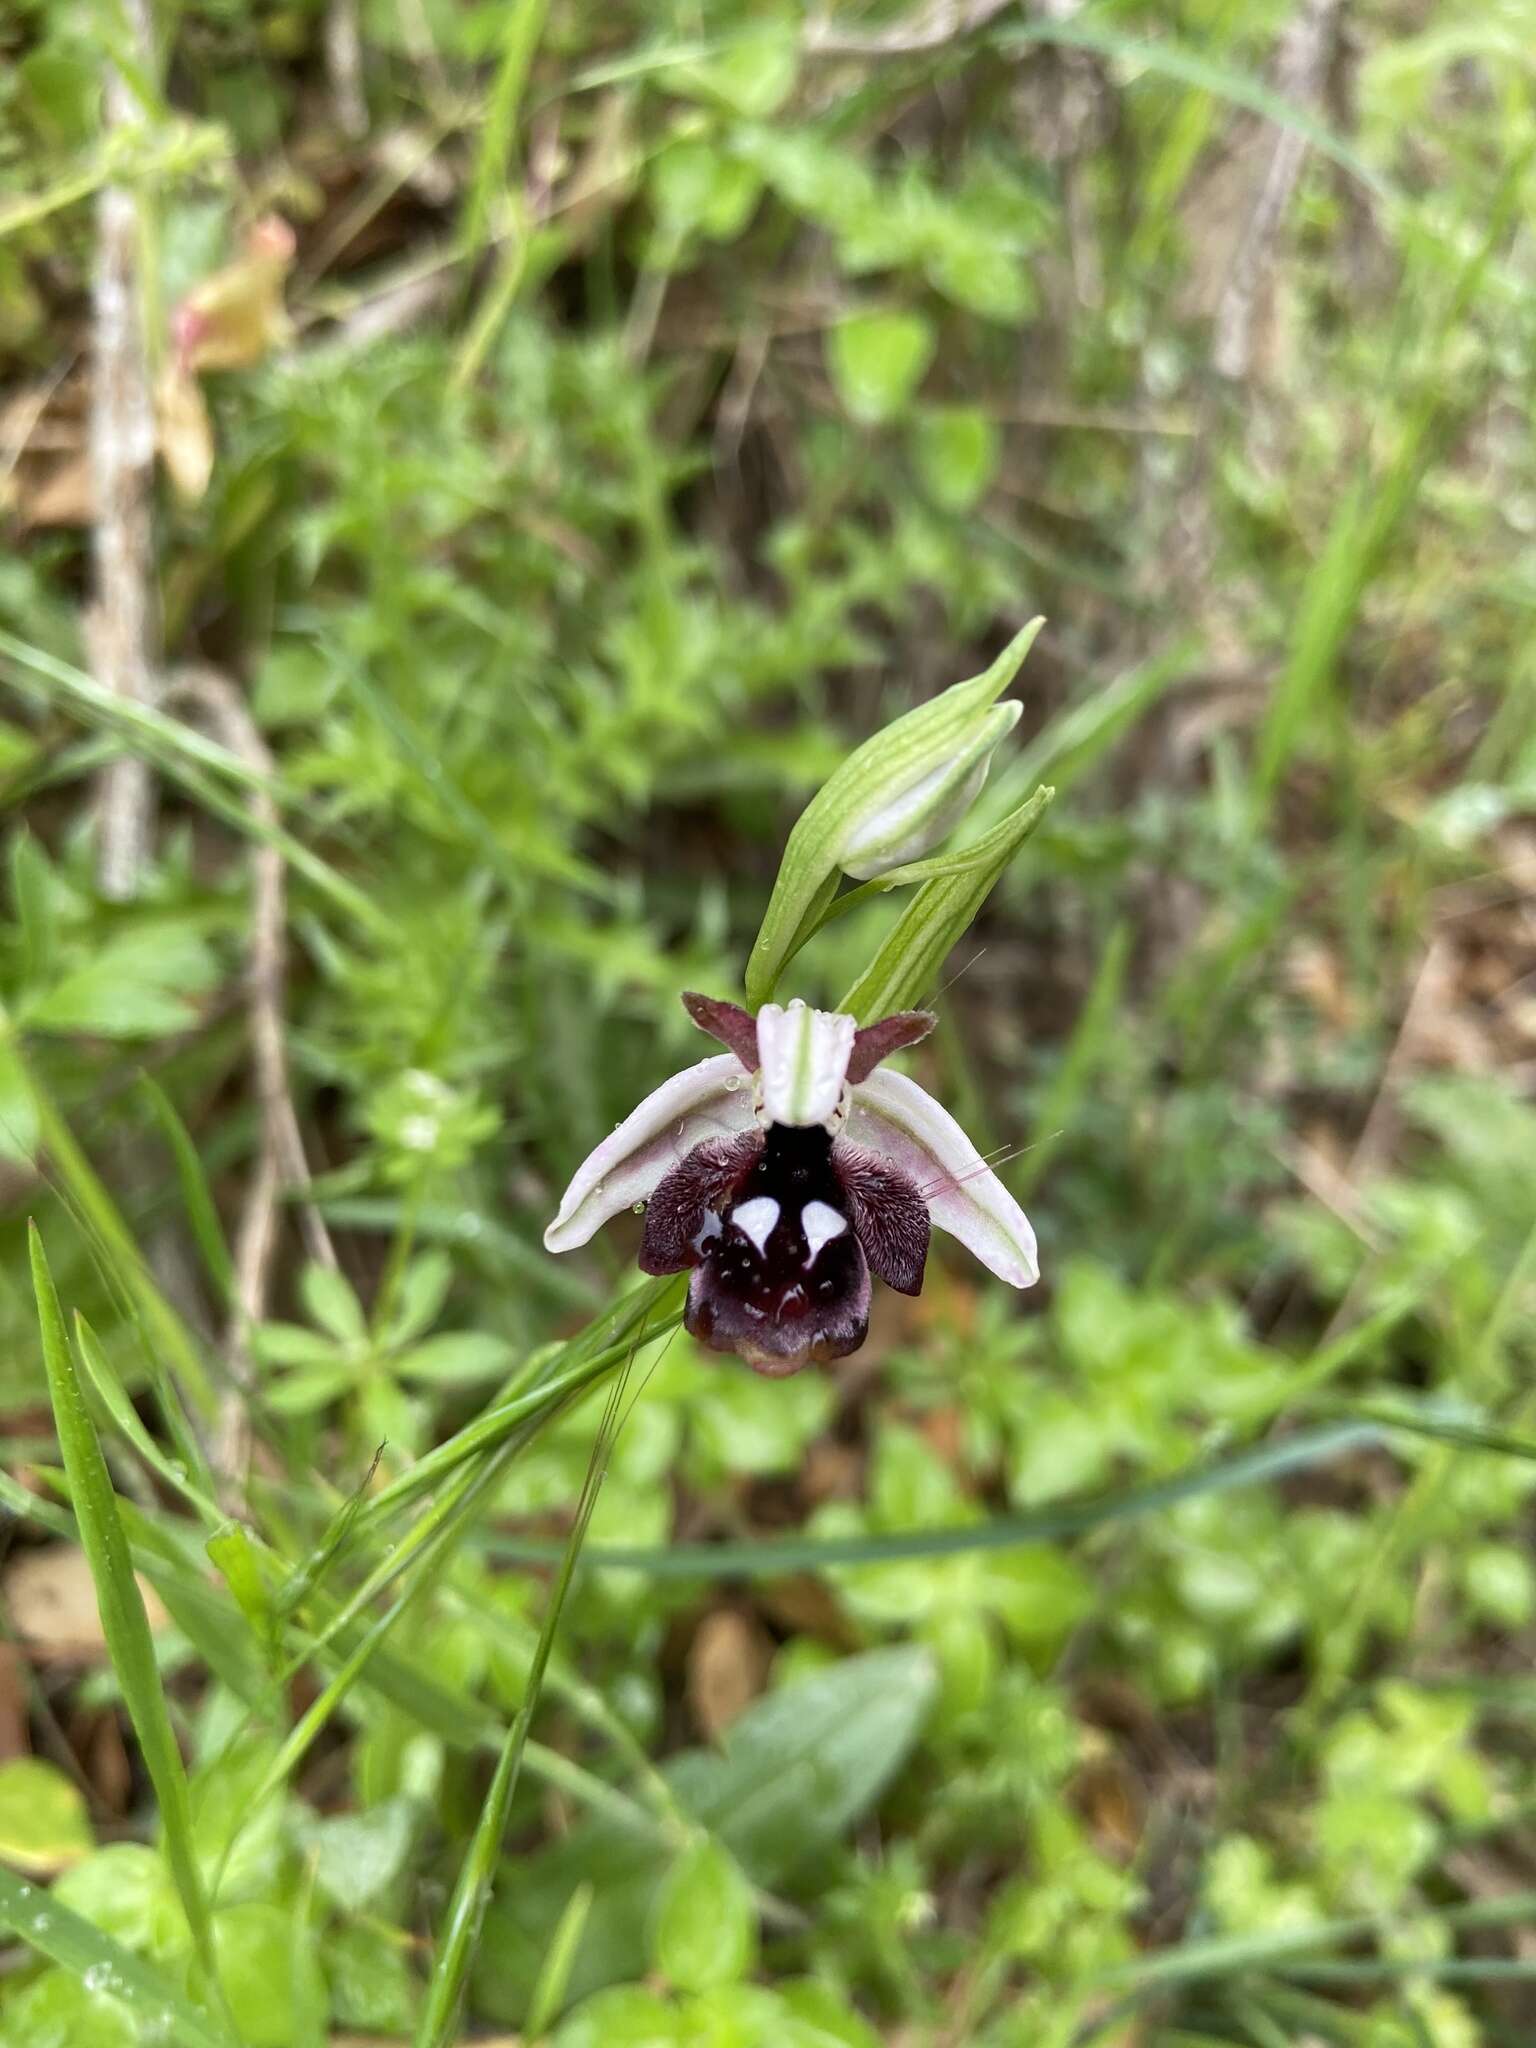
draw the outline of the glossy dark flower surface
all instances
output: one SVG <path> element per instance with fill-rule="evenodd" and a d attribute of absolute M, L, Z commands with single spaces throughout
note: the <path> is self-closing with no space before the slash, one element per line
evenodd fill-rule
<path fill-rule="evenodd" d="M 881 1060 L 926 1035 L 935 1021 L 924 1012 L 904 1012 L 861 1029 L 841 1013 L 765 1004 L 756 1018 L 733 1004 L 691 994 L 683 998 L 696 1023 L 732 1049 L 663 1083 L 579 1169 L 544 1240 L 550 1250 L 574 1249 L 623 1206 L 646 1203 L 640 1265 L 649 1274 L 691 1272 L 684 1323 L 697 1340 L 775 1377 L 846 1356 L 860 1347 L 868 1329 L 871 1275 L 910 1295 L 921 1289 L 931 1223 L 951 1231 L 1004 1280 L 1026 1287 L 1037 1277 L 1034 1237 L 1024 1216 L 947 1112 L 912 1081 L 880 1068 Z"/>

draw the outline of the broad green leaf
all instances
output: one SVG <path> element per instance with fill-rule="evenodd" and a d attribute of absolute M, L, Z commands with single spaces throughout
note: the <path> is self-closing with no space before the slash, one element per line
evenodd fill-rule
<path fill-rule="evenodd" d="M 751 166 L 699 139 L 683 139 L 668 145 L 652 163 L 649 186 L 663 229 L 677 237 L 698 231 L 718 240 L 732 240 L 745 228 L 761 192 L 761 178 Z"/>
<path fill-rule="evenodd" d="M 27 987 L 45 986 L 55 978 L 58 963 L 60 913 L 67 896 L 53 865 L 31 832 L 23 828 L 14 840 L 10 854 L 12 896 L 20 932 L 20 981 Z"/>
<path fill-rule="evenodd" d="M 55 1766 L 33 1757 L 18 1757 L 0 1764 L 0 1859 L 31 1876 L 51 1877 L 77 1864 L 91 1852 L 93 1841 L 84 1798 L 78 1787 Z"/>
<path fill-rule="evenodd" d="M 448 1254 L 440 1248 L 433 1247 L 410 1261 L 401 1277 L 384 1335 L 390 1345 L 401 1344 L 418 1337 L 435 1322 L 443 1307 L 453 1280 L 453 1264 Z"/>
<path fill-rule="evenodd" d="M 559 2029 L 555 2048 L 671 2048 L 678 2042 L 681 2017 L 660 1995 L 637 1984 L 601 1991 L 584 2001 Z"/>
<path fill-rule="evenodd" d="M 666 1873 L 655 1900 L 651 1940 L 651 1966 L 677 1990 L 699 1992 L 740 1980 L 753 1968 L 757 1947 L 757 1918 L 752 1889 L 733 1857 L 716 1841 L 703 1837 L 685 1847 Z"/>
<path fill-rule="evenodd" d="M 772 1887 L 814 1873 L 849 1826 L 877 1799 L 913 1746 L 935 1696 L 936 1673 L 925 1651 L 906 1647 L 857 1655 L 757 1701 L 731 1726 L 722 1754 L 694 1750 L 672 1760 L 662 1773 L 681 1810 L 722 1845 L 757 1886 Z M 515 2025 L 571 1890 L 583 1882 L 595 1886 L 592 1911 L 571 1978 L 572 1998 L 640 1974 L 647 1958 L 651 1908 L 669 1861 L 665 1845 L 605 1820 L 585 1823 L 558 1844 L 518 1861 L 515 1880 L 497 1890 L 476 1972 L 477 2002 L 491 2017 Z"/>
<path fill-rule="evenodd" d="M 301 1369 L 267 1389 L 263 1396 L 264 1405 L 275 1415 L 300 1416 L 316 1413 L 348 1392 L 355 1384 L 355 1375 L 349 1367 L 329 1365 Z"/>
<path fill-rule="evenodd" d="M 252 1349 L 259 1360 L 272 1366 L 302 1368 L 321 1366 L 331 1368 L 337 1367 L 337 1346 L 333 1338 L 302 1325 L 279 1322 L 269 1322 L 260 1325 L 252 1334 Z"/>
<path fill-rule="evenodd" d="M 997 237 L 981 225 L 952 215 L 945 233 L 935 239 L 924 260 L 923 270 L 934 289 L 952 302 L 988 319 L 1010 324 L 1020 322 L 1036 309 L 1037 295 L 1029 273 L 1017 255 L 999 245 Z"/>
<path fill-rule="evenodd" d="M 314 1321 L 340 1345 L 364 1344 L 367 1339 L 366 1319 L 354 1291 L 339 1269 L 312 1261 L 305 1266 L 300 1281 L 300 1292 L 305 1306 Z"/>
<path fill-rule="evenodd" d="M 0 1037 L 0 1157 L 29 1166 L 37 1155 L 40 1133 L 38 1110 L 25 1064 L 6 1027 Z"/>
<path fill-rule="evenodd" d="M 99 1987 L 94 1969 L 81 1978 L 51 1968 L 9 2001 L 4 2015 L 6 2048 L 137 2048 L 143 2037 L 131 2008 L 111 1992 Z"/>
<path fill-rule="evenodd" d="M 794 2015 L 841 2048 L 881 2048 L 878 2039 L 870 2025 L 827 1984 L 818 1978 L 808 1977 L 779 1984 L 779 1992 L 785 2004 Z"/>
<path fill-rule="evenodd" d="M 999 459 L 999 433 L 989 414 L 979 406 L 957 405 L 928 408 L 914 422 L 911 441 L 913 460 L 923 487 L 935 502 L 949 511 L 966 511 L 976 503 L 993 479 Z"/>
<path fill-rule="evenodd" d="M 216 1916 L 215 1927 L 220 1980 L 244 2048 L 294 2048 L 294 2043 L 314 2038 L 304 2021 L 325 2007 L 325 1988 L 313 1946 L 290 1912 L 259 1901 L 227 1907 Z"/>
<path fill-rule="evenodd" d="M 199 932 L 188 922 L 168 919 L 143 926 L 107 943 L 90 961 L 61 978 L 46 994 L 26 1002 L 21 1013 L 27 1028 L 34 1031 L 128 1038 L 164 1036 L 188 1029 L 199 1020 L 196 999 L 216 985 L 220 971 L 217 959 Z"/>
<path fill-rule="evenodd" d="M 900 416 L 910 403 L 932 359 L 936 342 L 930 323 L 916 312 L 888 311 L 851 315 L 829 331 L 826 341 L 827 364 L 832 381 L 849 416 L 861 425 L 878 426 Z"/>
<path fill-rule="evenodd" d="M 487 1333 L 457 1332 L 433 1336 L 402 1354 L 393 1362 L 393 1372 L 406 1381 L 450 1385 L 467 1385 L 505 1375 L 512 1358 L 512 1348 L 505 1340 Z"/>
<path fill-rule="evenodd" d="M 675 89 L 705 101 L 714 103 L 750 120 L 773 114 L 792 91 L 799 65 L 798 20 L 791 12 L 776 18 L 760 19 L 718 52 L 675 67 L 671 81 Z"/>
<path fill-rule="evenodd" d="M 342 2026 L 373 2036 L 401 2037 L 408 2035 L 414 2022 L 417 1986 L 409 1964 L 408 1937 L 369 1921 L 331 1928 L 322 1939 L 321 1962 L 330 1990 L 334 2019 Z"/>
<path fill-rule="evenodd" d="M 58 1879 L 51 1888 L 50 1897 L 132 1952 L 179 1958 L 189 1945 L 189 1934 L 172 1877 L 161 1854 L 145 1844 L 126 1842 L 99 1848 Z"/>
<path fill-rule="evenodd" d="M 359 1813 L 333 1816 L 320 1820 L 307 1831 L 307 1845 L 314 1858 L 315 1881 L 324 1895 L 343 1913 L 356 1916 L 380 1900 L 407 1864 L 420 1819 L 412 1801 L 391 1798 Z"/>

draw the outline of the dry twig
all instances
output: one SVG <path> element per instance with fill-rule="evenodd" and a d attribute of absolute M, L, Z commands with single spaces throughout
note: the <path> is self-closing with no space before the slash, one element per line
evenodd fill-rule
<path fill-rule="evenodd" d="M 832 21 L 811 22 L 805 35 L 805 48 L 813 55 L 874 59 L 929 52 L 983 28 L 1010 5 L 1012 0 L 938 0 L 906 19 L 869 34 L 850 34 Z"/>
<path fill-rule="evenodd" d="M 1279 240 L 1309 144 L 1293 127 L 1278 131 L 1269 163 L 1245 231 L 1239 241 L 1216 316 L 1213 358 L 1218 374 L 1235 381 L 1247 376 L 1252 359 L 1256 314 L 1272 272 Z M 1284 36 L 1275 79 L 1278 91 L 1298 106 L 1311 107 L 1320 102 L 1338 36 L 1344 0 L 1305 0 Z"/>
<path fill-rule="evenodd" d="M 247 975 L 251 1047 L 260 1120 L 260 1141 L 256 1164 L 244 1201 L 235 1246 L 235 1289 L 225 1341 L 229 1386 L 219 1420 L 212 1457 L 213 1467 L 237 1498 L 249 1453 L 249 1427 L 246 1399 L 253 1378 L 248 1334 L 266 1313 L 284 1189 L 306 1190 L 309 1183 L 308 1164 L 290 1086 L 284 1031 L 286 956 L 286 881 L 283 855 L 265 841 L 254 848 L 251 929 Z M 265 785 L 274 763 L 237 687 L 226 676 L 206 665 L 189 665 L 175 670 L 167 692 L 198 709 L 221 743 L 264 778 L 250 800 L 259 823 L 276 827 L 278 810 Z M 331 1267 L 338 1263 L 324 1220 L 306 1201 L 297 1211 L 310 1257 Z"/>
<path fill-rule="evenodd" d="M 346 137 L 356 141 L 368 132 L 368 110 L 363 84 L 363 53 L 356 0 L 330 0 L 324 22 L 324 55 L 333 108 L 339 128 Z"/>
<path fill-rule="evenodd" d="M 145 331 L 139 202 L 130 189 L 109 184 L 98 202 L 98 245 L 94 292 L 94 357 L 90 438 L 95 507 L 95 602 L 86 624 L 90 660 L 100 683 L 117 694 L 144 703 L 155 697 L 151 492 L 155 423 Z M 148 848 L 153 806 L 153 786 L 147 762 L 128 755 L 105 768 L 99 788 L 98 869 L 101 890 L 120 901 L 135 894 Z M 147 0 L 122 0 L 121 15 L 135 64 L 153 77 L 153 36 Z M 125 77 L 108 65 L 104 116 L 108 133 L 137 123 L 141 112 Z"/>

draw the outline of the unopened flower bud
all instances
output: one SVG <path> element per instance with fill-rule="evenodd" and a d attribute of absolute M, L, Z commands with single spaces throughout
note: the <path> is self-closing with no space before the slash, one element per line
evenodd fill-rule
<path fill-rule="evenodd" d="M 777 975 L 804 939 L 819 906 L 828 900 L 839 870 L 863 882 L 921 858 L 948 836 L 961 821 L 984 783 L 992 751 L 1020 716 L 1020 705 L 994 701 L 1013 679 L 1043 621 L 1036 619 L 1023 629 L 982 675 L 956 685 L 874 734 L 843 763 L 808 806 L 793 829 L 747 973 L 748 998 L 760 1004 L 771 994 Z"/>

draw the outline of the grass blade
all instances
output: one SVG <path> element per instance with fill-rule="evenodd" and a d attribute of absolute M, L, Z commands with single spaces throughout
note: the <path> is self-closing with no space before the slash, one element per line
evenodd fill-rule
<path fill-rule="evenodd" d="M 175 2044 L 177 2048 L 229 2048 L 230 2036 L 189 2004 L 168 1978 L 42 1890 L 0 1867 L 0 1925 L 67 1973 L 89 1981 L 123 2003 L 143 2025 L 144 2038 Z"/>
<path fill-rule="evenodd" d="M 549 1944 L 530 2003 L 525 2032 L 530 2042 L 536 2042 L 563 2009 L 571 1973 L 586 1925 L 596 1888 L 588 1881 L 578 1886 L 571 1896 Z"/>
<path fill-rule="evenodd" d="M 1151 1484 L 1017 1516 L 996 1518 L 976 1524 L 826 1540 L 796 1538 L 716 1544 L 679 1544 L 656 1548 L 600 1547 L 588 1553 L 592 1565 L 636 1569 L 658 1578 L 762 1577 L 840 1566 L 948 1556 L 1059 1540 L 1142 1517 L 1192 1498 L 1269 1480 L 1383 1441 L 1386 1431 L 1376 1422 L 1355 1421 L 1306 1430 Z M 498 1558 L 525 1563 L 550 1563 L 560 1556 L 555 1545 L 496 1538 L 487 1548 Z"/>
<path fill-rule="evenodd" d="M 1447 380 L 1429 379 L 1402 419 L 1395 451 L 1384 475 L 1358 475 L 1333 517 L 1323 550 L 1304 584 L 1290 657 L 1273 692 L 1259 735 L 1254 761 L 1252 791 L 1256 812 L 1262 815 L 1290 761 L 1332 689 L 1336 668 L 1366 591 L 1415 502 L 1421 482 L 1435 458 L 1448 422 Z M 1527 148 L 1509 169 L 1483 238 L 1458 273 L 1436 323 L 1441 344 L 1460 334 L 1467 310 L 1479 293 L 1494 255 L 1511 226 L 1531 154 Z"/>
<path fill-rule="evenodd" d="M 68 1122 L 29 1067 L 27 1078 L 37 1109 L 42 1144 L 80 1227 L 129 1302 L 142 1326 L 150 1359 L 167 1361 L 205 1419 L 211 1420 L 217 1407 L 215 1395 L 199 1349 L 180 1317 L 161 1294 L 121 1213 L 71 1130 Z"/>
<path fill-rule="evenodd" d="M 628 1369 L 615 1379 L 594 1444 L 582 1495 L 545 1613 L 521 1705 L 503 1747 L 481 1817 L 460 1870 L 416 2032 L 414 2048 L 445 2048 L 457 2038 L 458 2016 L 502 1846 L 511 1803 L 558 1624 L 591 1519 L 619 1423 Z"/>
<path fill-rule="evenodd" d="M 186 1913 L 196 1952 L 211 1987 L 216 1985 L 210 1912 L 194 1850 L 188 1783 L 163 1692 L 144 1603 L 133 1570 L 127 1535 L 69 1342 L 39 1231 L 30 1223 L 29 1248 L 49 1393 L 81 1542 L 91 1572 L 108 1652 L 157 1797 L 167 1857 Z"/>
<path fill-rule="evenodd" d="M 77 1310 L 73 1319 L 80 1363 L 92 1390 L 114 1427 L 150 1470 L 212 1529 L 225 1520 L 209 1490 L 194 1483 L 180 1463 L 168 1457 L 143 1423 L 108 1360 L 100 1341 L 85 1318 Z"/>
<path fill-rule="evenodd" d="M 516 0 L 503 11 L 502 51 L 478 146 L 473 175 L 461 225 L 461 246 L 476 252 L 489 231 L 495 196 L 508 190 L 514 165 L 517 129 L 531 64 L 545 25 L 548 0 Z"/>
<path fill-rule="evenodd" d="M 200 1153 L 168 1096 L 151 1075 L 140 1076 L 139 1087 L 170 1149 L 187 1218 L 207 1272 L 224 1306 L 228 1306 L 233 1294 L 234 1268 Z"/>
<path fill-rule="evenodd" d="M 249 801 L 230 794 L 227 783 L 293 800 L 291 793 L 185 723 L 160 711 L 103 689 L 91 676 L 0 630 L 0 653 L 30 673 L 52 698 L 60 698 L 84 721 L 115 733 L 130 751 L 149 760 L 203 806 L 239 832 L 281 851 L 287 863 L 365 930 L 388 933 L 389 921 L 364 890 L 355 886 L 282 826 L 267 823 Z"/>
<path fill-rule="evenodd" d="M 1341 137 L 1305 109 L 1246 74 L 1167 38 L 1141 39 L 1089 22 L 1041 19 L 1008 28 L 994 39 L 1005 49 L 1046 42 L 1088 50 L 1137 67 L 1145 74 L 1163 76 L 1252 111 L 1276 127 L 1293 131 L 1382 200 L 1402 200 L 1400 192 Z"/>
<path fill-rule="evenodd" d="M 1010 1181 L 1017 1200 L 1026 1201 L 1049 1164 L 1063 1132 L 1073 1127 L 1077 1106 L 1091 1083 L 1119 1018 L 1121 997 L 1130 951 L 1130 927 L 1123 918 L 1111 928 L 1080 1015 L 1035 1117 L 1032 1142 L 1022 1158 L 1011 1168 Z"/>

